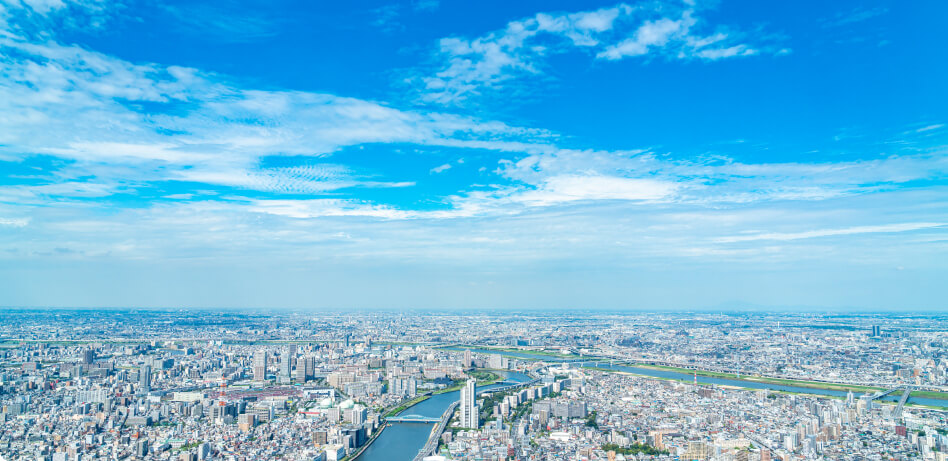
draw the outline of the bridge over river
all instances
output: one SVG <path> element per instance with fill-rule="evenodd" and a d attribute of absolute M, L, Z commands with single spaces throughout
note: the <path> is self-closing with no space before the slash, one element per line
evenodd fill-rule
<path fill-rule="evenodd" d="M 401 415 L 387 418 L 386 421 L 391 422 L 400 422 L 423 423 L 430 423 L 432 424 L 440 422 L 440 418 L 431 417 L 427 416 L 411 414 L 412 415 Z"/>

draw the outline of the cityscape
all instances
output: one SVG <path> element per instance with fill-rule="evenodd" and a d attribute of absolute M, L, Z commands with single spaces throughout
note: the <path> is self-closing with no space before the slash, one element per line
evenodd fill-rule
<path fill-rule="evenodd" d="M 0 455 L 8 459 L 280 460 L 645 460 L 945 460 L 948 453 L 948 321 L 946 315 L 850 314 L 667 313 L 431 312 L 283 312 L 188 310 L 21 310 L 5 310 L 0 333 Z"/>

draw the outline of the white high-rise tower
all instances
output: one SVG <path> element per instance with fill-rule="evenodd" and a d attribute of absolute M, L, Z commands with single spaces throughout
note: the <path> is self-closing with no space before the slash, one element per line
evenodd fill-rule
<path fill-rule="evenodd" d="M 254 381 L 266 381 L 266 373 L 268 357 L 268 354 L 266 350 L 259 350 L 254 353 L 252 367 Z"/>
<path fill-rule="evenodd" d="M 469 379 L 464 388 L 461 389 L 460 408 L 460 423 L 461 427 L 476 429 L 479 427 L 479 416 L 476 401 L 476 379 Z"/>

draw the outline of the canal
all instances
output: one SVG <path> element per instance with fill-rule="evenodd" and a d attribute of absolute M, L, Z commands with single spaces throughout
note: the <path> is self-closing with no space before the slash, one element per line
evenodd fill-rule
<path fill-rule="evenodd" d="M 360 461 L 410 461 L 426 443 L 434 424 L 396 422 L 387 427 L 379 436 L 356 460 Z M 404 410 L 401 414 L 408 415 L 418 415 L 439 418 L 450 404 L 460 399 L 460 391 L 455 391 L 442 394 L 434 395 L 427 399 Z M 498 371 L 497 373 L 505 376 L 505 380 L 509 382 L 523 382 L 531 380 L 527 375 L 514 371 L 504 372 Z M 489 385 L 478 388 L 478 392 L 501 386 L 502 385 Z"/>

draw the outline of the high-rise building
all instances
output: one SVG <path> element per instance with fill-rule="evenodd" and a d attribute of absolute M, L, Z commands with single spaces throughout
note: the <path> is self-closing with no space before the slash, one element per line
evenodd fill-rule
<path fill-rule="evenodd" d="M 292 368 L 291 358 L 288 356 L 281 358 L 280 365 L 280 378 L 285 380 L 289 380 L 291 376 Z"/>
<path fill-rule="evenodd" d="M 461 427 L 475 429 L 479 428 L 479 416 L 476 401 L 476 379 L 468 379 L 465 387 L 461 389 L 460 404 L 460 423 Z"/>
<path fill-rule="evenodd" d="M 297 345 L 295 344 L 290 344 L 288 347 L 288 357 L 290 362 L 293 367 L 297 366 Z"/>
<path fill-rule="evenodd" d="M 140 439 L 136 445 L 136 456 L 141 458 L 146 456 L 149 452 L 148 447 L 148 439 Z"/>
<path fill-rule="evenodd" d="M 266 381 L 266 369 L 268 358 L 268 354 L 266 350 L 259 350 L 254 353 L 253 360 L 253 377 L 254 381 Z"/>
<path fill-rule="evenodd" d="M 296 374 L 296 382 L 305 382 L 313 378 L 315 374 L 315 359 L 311 356 L 305 356 L 297 363 Z"/>
<path fill-rule="evenodd" d="M 305 377 L 307 381 L 315 377 L 315 358 L 312 356 L 307 356 L 304 360 Z"/>
<path fill-rule="evenodd" d="M 92 349 L 83 349 L 81 357 L 81 363 L 86 364 L 92 364 L 95 359 L 95 351 Z"/>
<path fill-rule="evenodd" d="M 393 378 L 390 382 L 390 391 L 392 394 L 404 397 L 414 397 L 416 394 L 417 383 L 416 379 L 412 377 L 406 378 Z"/>
<path fill-rule="evenodd" d="M 876 337 L 882 336 L 881 335 L 881 327 L 878 325 L 873 325 L 872 328 L 872 332 L 871 336 Z"/>
<path fill-rule="evenodd" d="M 509 369 L 509 358 L 505 357 L 498 354 L 491 354 L 488 359 L 488 367 L 496 369 Z"/>
<path fill-rule="evenodd" d="M 151 375 L 151 366 L 147 365 L 143 365 L 139 371 L 139 385 L 142 391 L 146 392 L 150 391 Z"/>
<path fill-rule="evenodd" d="M 466 350 L 464 351 L 463 366 L 466 368 L 470 368 L 472 365 L 472 354 L 470 350 Z"/>

